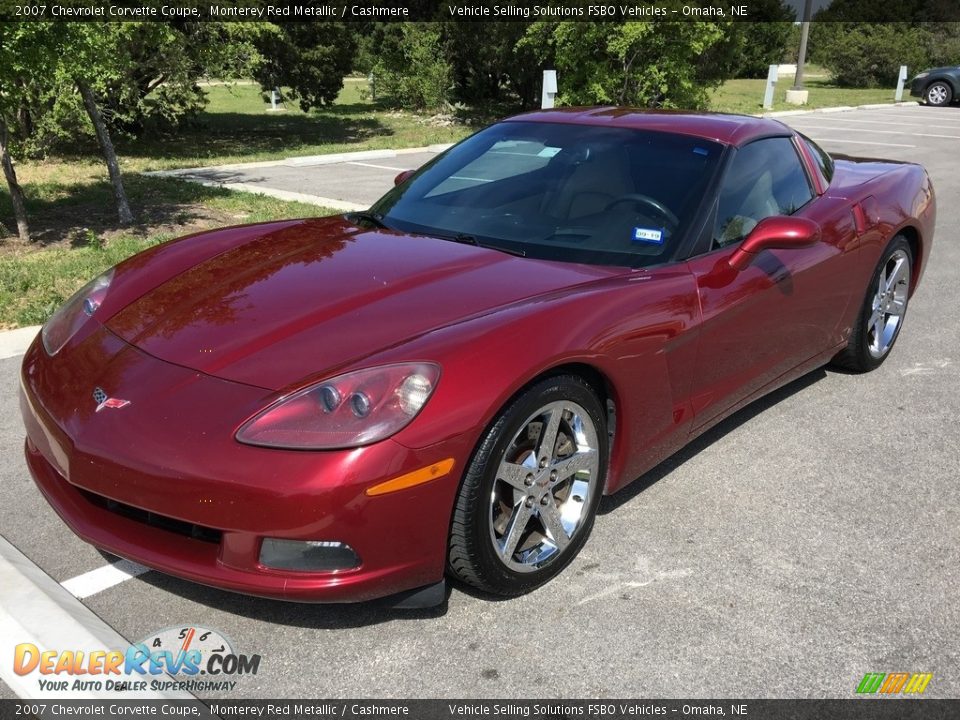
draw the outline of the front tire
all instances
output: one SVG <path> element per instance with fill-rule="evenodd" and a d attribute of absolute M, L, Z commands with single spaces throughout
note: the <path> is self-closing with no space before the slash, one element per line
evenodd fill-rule
<path fill-rule="evenodd" d="M 928 105 L 939 107 L 948 105 L 953 100 L 953 91 L 950 85 L 942 81 L 936 81 L 928 86 L 924 93 L 924 97 Z"/>
<path fill-rule="evenodd" d="M 881 365 L 889 355 L 896 341 L 905 319 L 909 298 L 913 259 L 910 245 L 904 236 L 898 234 L 890 243 L 884 252 L 873 275 L 864 301 L 846 348 L 834 358 L 833 364 L 851 371 L 861 373 L 872 371 Z"/>
<path fill-rule="evenodd" d="M 456 502 L 449 539 L 448 569 L 455 577 L 483 591 L 504 596 L 520 595 L 544 584 L 563 570 L 582 548 L 592 528 L 606 475 L 608 441 L 603 407 L 594 390 L 579 376 L 561 375 L 541 380 L 518 396 L 500 414 L 481 439 L 463 479 Z"/>

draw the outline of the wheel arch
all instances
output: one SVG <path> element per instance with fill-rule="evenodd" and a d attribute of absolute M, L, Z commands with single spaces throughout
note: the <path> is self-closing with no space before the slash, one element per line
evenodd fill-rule
<path fill-rule="evenodd" d="M 908 297 L 912 297 L 917 287 L 922 265 L 925 260 L 925 253 L 921 237 L 920 232 L 915 226 L 908 224 L 897 230 L 893 237 L 899 235 L 904 237 L 907 241 L 911 251 L 912 259 L 912 263 L 910 283 L 910 288 Z"/>

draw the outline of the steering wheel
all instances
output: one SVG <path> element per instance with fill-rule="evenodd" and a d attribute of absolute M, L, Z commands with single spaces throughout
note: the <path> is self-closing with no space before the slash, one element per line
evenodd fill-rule
<path fill-rule="evenodd" d="M 662 217 L 670 222 L 675 229 L 681 223 L 676 215 L 660 202 L 646 195 L 635 193 L 630 193 L 622 196 L 614 200 L 607 205 L 604 211 L 608 211 L 617 205 L 629 202 L 642 204 L 654 210 Z"/>

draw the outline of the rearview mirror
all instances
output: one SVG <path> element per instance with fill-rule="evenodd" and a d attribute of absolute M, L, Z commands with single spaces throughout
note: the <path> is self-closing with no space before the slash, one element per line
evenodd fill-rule
<path fill-rule="evenodd" d="M 736 271 L 746 270 L 762 251 L 773 249 L 799 249 L 816 244 L 821 238 L 821 230 L 818 224 L 806 218 L 787 216 L 774 216 L 763 219 L 759 222 L 729 258 L 728 262 Z"/>
<path fill-rule="evenodd" d="M 409 170 L 405 170 L 396 175 L 394 181 L 394 185 L 398 186 L 404 182 L 416 172 L 416 170 L 411 169 Z"/>

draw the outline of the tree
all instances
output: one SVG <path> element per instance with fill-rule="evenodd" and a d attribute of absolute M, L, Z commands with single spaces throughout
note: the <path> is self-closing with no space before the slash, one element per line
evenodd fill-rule
<path fill-rule="evenodd" d="M 253 76 L 265 91 L 287 86 L 293 98 L 298 100 L 304 113 L 314 107 L 332 104 L 343 87 L 343 77 L 352 70 L 357 45 L 354 30 L 344 23 L 318 22 L 308 23 L 260 24 L 253 42 L 259 54 L 259 62 L 253 70 Z"/>
<path fill-rule="evenodd" d="M 698 108 L 706 106 L 709 88 L 718 84 L 723 76 L 712 68 L 700 66 L 700 59 L 724 38 L 724 23 L 697 21 L 672 22 L 666 21 L 585 23 L 584 22 L 532 23 L 526 37 L 542 50 L 555 52 L 556 66 L 561 78 L 559 100 L 564 104 L 607 104 Z"/>
<path fill-rule="evenodd" d="M 62 78 L 72 80 L 78 89 L 87 113 L 95 131 L 108 172 L 114 194 L 120 225 L 127 225 L 133 223 L 133 215 L 128 202 L 117 157 L 109 130 L 98 105 L 94 90 L 98 84 L 101 89 L 119 74 L 112 60 L 117 43 L 124 31 L 117 24 L 97 25 L 87 23 L 77 23 L 65 26 L 58 71 Z"/>
<path fill-rule="evenodd" d="M 795 12 L 781 0 L 753 0 L 750 5 L 750 22 L 728 21 L 724 28 L 724 37 L 702 56 L 699 63 L 702 72 L 709 70 L 713 73 L 719 73 L 725 78 L 733 77 L 752 78 L 766 77 L 769 65 L 782 63 L 787 56 L 792 61 L 796 59 L 796 52 L 791 57 L 788 51 L 794 27 Z M 730 3 L 714 0 L 714 4 L 728 7 Z"/>
<path fill-rule="evenodd" d="M 377 99 L 394 106 L 418 110 L 440 108 L 450 103 L 453 84 L 453 69 L 445 56 L 441 23 L 424 23 L 380 23 L 374 31 L 377 45 L 376 59 L 372 71 Z"/>
<path fill-rule="evenodd" d="M 32 85 L 38 78 L 52 72 L 55 59 L 55 54 L 49 41 L 51 26 L 45 23 L 0 23 L 0 162 L 10 195 L 19 237 L 22 242 L 29 242 L 30 234 L 24 195 L 18 180 L 14 164 L 12 147 L 14 139 L 10 129 L 15 128 L 23 121 L 24 101 L 23 89 Z"/>
<path fill-rule="evenodd" d="M 442 42 L 445 57 L 452 70 L 455 99 L 472 105 L 509 103 L 523 107 L 536 107 L 539 101 L 542 70 L 553 66 L 553 58 L 547 53 L 539 58 L 530 43 L 521 43 L 530 23 L 522 22 L 462 22 L 446 21 L 441 24 Z"/>

